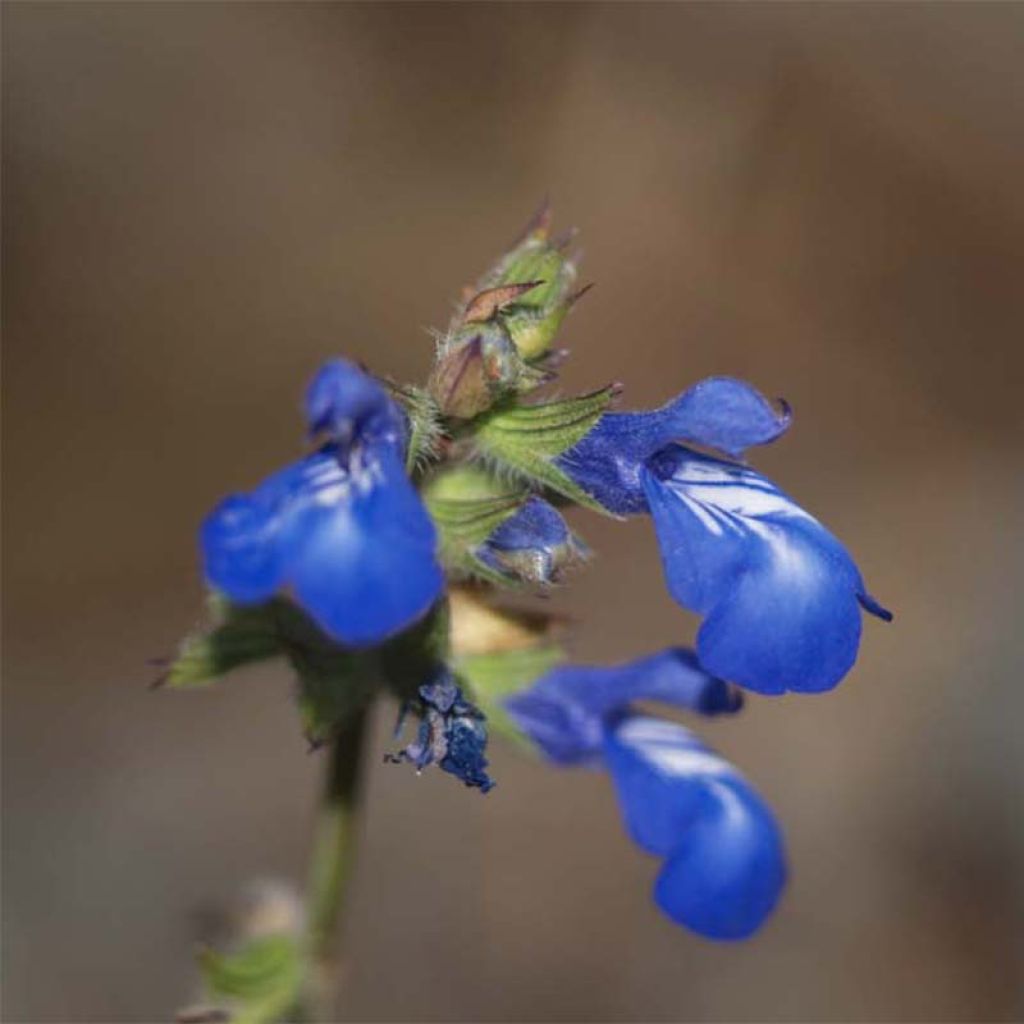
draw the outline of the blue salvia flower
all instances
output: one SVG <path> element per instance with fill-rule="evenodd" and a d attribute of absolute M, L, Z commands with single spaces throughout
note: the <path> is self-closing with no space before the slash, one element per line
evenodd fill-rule
<path fill-rule="evenodd" d="M 768 400 L 747 383 L 724 376 L 703 380 L 657 410 L 641 412 L 607 412 L 584 438 L 557 459 L 557 464 L 606 509 L 616 515 L 632 515 L 648 511 L 640 474 L 646 461 L 670 443 L 684 441 L 711 448 L 738 457 L 750 446 L 766 444 L 783 435 L 792 417 L 786 405 L 778 412 Z"/>
<path fill-rule="evenodd" d="M 445 581 L 435 554 L 437 532 L 404 468 L 405 425 L 402 413 L 378 383 L 351 364 L 339 360 L 329 364 L 314 380 L 307 396 L 307 416 L 311 431 L 329 438 L 319 450 L 276 473 L 249 494 L 232 495 L 215 508 L 202 525 L 201 542 L 207 580 L 238 603 L 261 603 L 285 587 L 332 638 L 354 647 L 377 644 L 422 617 L 440 596 Z"/>
<path fill-rule="evenodd" d="M 550 760 L 560 764 L 586 764 L 602 754 L 606 719 L 635 700 L 657 701 L 706 716 L 737 712 L 742 705 L 742 692 L 703 670 L 692 651 L 681 648 L 669 648 L 658 653 L 616 666 L 562 665 L 550 671 L 528 689 L 506 699 L 506 706 L 518 723 Z"/>
<path fill-rule="evenodd" d="M 779 828 L 765 802 L 730 764 L 707 748 L 693 733 L 678 724 L 635 712 L 630 705 L 637 700 L 655 700 L 705 715 L 735 712 L 742 704 L 738 693 L 727 684 L 703 671 L 691 651 L 672 649 L 617 667 L 564 666 L 554 669 L 527 690 L 507 699 L 504 704 L 518 725 L 554 763 L 605 767 L 612 776 L 629 833 L 638 845 L 664 861 L 654 892 L 655 902 L 670 918 L 709 938 L 727 940 L 746 938 L 761 926 L 773 910 L 786 883 L 785 853 Z"/>
<path fill-rule="evenodd" d="M 656 529 L 668 590 L 681 605 L 705 617 L 696 642 L 701 663 L 710 671 L 759 692 L 822 691 L 835 686 L 855 663 L 861 634 L 861 607 L 886 620 L 892 615 L 870 597 L 855 563 L 837 539 L 771 482 L 750 469 L 672 445 L 649 461 L 642 472 L 642 481 Z"/>
<path fill-rule="evenodd" d="M 676 723 L 640 715 L 625 715 L 609 724 L 604 751 L 631 837 L 647 852 L 665 859 L 654 888 L 654 901 L 671 919 L 710 939 L 737 940 L 751 936 L 771 915 L 784 889 L 787 871 L 783 841 L 777 822 L 765 802 L 733 766 L 707 748 L 693 733 Z"/>
<path fill-rule="evenodd" d="M 608 510 L 617 515 L 652 514 L 670 594 L 684 607 L 706 617 L 696 645 L 702 663 L 711 671 L 758 692 L 819 691 L 834 687 L 855 663 L 861 631 L 860 607 L 887 621 L 892 615 L 869 595 L 858 570 L 839 540 L 765 478 L 742 465 L 708 457 L 675 442 L 682 440 L 738 457 L 750 446 L 768 443 L 781 435 L 791 422 L 788 406 L 779 411 L 748 384 L 728 378 L 710 378 L 655 412 L 605 414 L 583 439 L 556 460 L 559 467 Z"/>
<path fill-rule="evenodd" d="M 892 615 L 872 598 L 849 552 L 823 525 L 742 460 L 747 449 L 773 442 L 789 428 L 791 411 L 733 377 L 709 377 L 654 411 L 607 412 L 615 386 L 561 401 L 523 401 L 555 376 L 555 334 L 578 295 L 574 260 L 548 235 L 549 211 L 544 207 L 517 244 L 465 296 L 439 346 L 427 387 L 386 388 L 352 363 L 333 359 L 317 373 L 306 392 L 303 415 L 316 450 L 269 477 L 249 493 L 229 496 L 208 515 L 200 534 L 206 578 L 229 599 L 223 621 L 185 646 L 171 673 L 183 685 L 283 651 L 297 668 L 304 719 L 328 736 L 381 685 L 391 689 L 419 719 L 416 738 L 390 760 L 437 766 L 473 788 L 490 791 L 483 707 L 497 730 L 518 727 L 553 764 L 596 767 L 610 773 L 630 836 L 661 862 L 653 899 L 671 919 L 711 939 L 741 939 L 757 931 L 774 909 L 787 880 L 783 840 L 771 810 L 738 771 L 685 727 L 637 710 L 641 700 L 704 716 L 736 713 L 743 701 L 738 685 L 764 694 L 831 689 L 857 659 L 864 611 L 888 621 Z M 523 583 L 548 586 L 588 553 L 554 503 L 604 509 L 615 517 L 644 514 L 653 518 L 668 590 L 677 603 L 702 617 L 694 651 L 676 647 L 615 667 L 558 665 L 561 653 L 550 632 L 554 617 L 493 608 L 480 595 Z M 232 607 L 260 604 L 284 592 L 327 633 L 328 644 L 288 617 Z M 445 570 L 453 581 L 473 580 L 447 602 Z"/>

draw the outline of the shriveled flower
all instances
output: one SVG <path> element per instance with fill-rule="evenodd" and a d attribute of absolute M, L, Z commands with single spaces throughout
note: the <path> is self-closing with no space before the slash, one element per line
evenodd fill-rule
<path fill-rule="evenodd" d="M 449 673 L 443 672 L 439 678 L 420 687 L 418 692 L 421 718 L 416 740 L 397 754 L 389 756 L 389 760 L 412 762 L 420 772 L 430 764 L 436 764 L 443 770 L 457 777 L 470 787 L 478 788 L 486 794 L 495 784 L 486 771 L 488 763 L 485 757 L 487 733 L 483 714 L 466 698 Z M 400 731 L 407 709 L 403 708 L 398 725 Z"/>

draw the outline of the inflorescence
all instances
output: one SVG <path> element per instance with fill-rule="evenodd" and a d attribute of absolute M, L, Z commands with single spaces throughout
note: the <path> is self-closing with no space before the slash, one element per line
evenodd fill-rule
<path fill-rule="evenodd" d="M 662 861 L 654 900 L 672 919 L 711 939 L 743 939 L 762 925 L 780 896 L 787 875 L 782 837 L 772 811 L 739 772 L 681 724 L 637 710 L 636 701 L 655 701 L 700 717 L 736 713 L 745 690 L 761 694 L 829 691 L 849 672 L 858 654 L 862 610 L 887 621 L 892 616 L 871 597 L 851 556 L 825 527 L 743 460 L 746 449 L 777 440 L 790 426 L 791 412 L 740 380 L 720 376 L 701 381 L 653 412 L 613 412 L 618 385 L 566 399 L 538 399 L 565 355 L 553 343 L 580 294 L 570 238 L 551 239 L 546 206 L 515 245 L 464 295 L 448 328 L 438 337 L 435 367 L 425 387 L 402 387 L 339 358 L 326 363 L 309 386 L 303 407 L 313 451 L 246 493 L 227 497 L 201 527 L 202 564 L 214 597 L 216 624 L 186 641 L 167 678 L 187 686 L 259 658 L 282 655 L 296 668 L 304 727 L 312 743 L 321 743 L 386 687 L 421 723 L 415 740 L 393 757 L 422 769 L 433 762 L 484 793 L 492 787 L 485 756 L 488 730 L 523 738 L 555 765 L 589 765 L 611 774 L 631 838 Z M 678 604 L 703 618 L 692 650 L 677 647 L 612 668 L 565 664 L 552 616 L 502 607 L 497 597 L 555 585 L 590 553 L 561 515 L 567 505 L 618 518 L 648 514 L 654 522 L 667 589 Z"/>

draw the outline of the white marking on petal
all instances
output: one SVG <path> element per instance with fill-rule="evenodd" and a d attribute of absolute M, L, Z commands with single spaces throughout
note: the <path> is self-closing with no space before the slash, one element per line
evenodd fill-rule
<path fill-rule="evenodd" d="M 697 500 L 691 497 L 685 492 L 678 490 L 676 492 L 693 514 L 697 518 L 707 531 L 717 536 L 721 536 L 724 532 L 722 527 L 716 520 L 713 509 L 707 508 Z"/>
<path fill-rule="evenodd" d="M 684 500 L 688 507 L 697 515 L 693 502 L 697 502 L 707 510 L 718 510 L 728 515 L 755 518 L 774 517 L 817 521 L 764 478 L 751 471 L 740 468 L 686 461 L 663 484 Z M 709 532 L 719 535 L 721 531 L 712 527 L 704 516 L 697 516 Z"/>
<path fill-rule="evenodd" d="M 645 717 L 628 718 L 617 728 L 616 737 L 620 743 L 630 747 L 656 770 L 663 774 L 679 777 L 708 776 L 737 777 L 738 773 L 729 763 L 703 746 L 697 738 L 687 730 L 673 722 Z"/>

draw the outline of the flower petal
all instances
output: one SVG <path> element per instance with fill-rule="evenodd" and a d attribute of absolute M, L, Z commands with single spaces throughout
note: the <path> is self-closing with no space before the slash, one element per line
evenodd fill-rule
<path fill-rule="evenodd" d="M 555 762 L 564 764 L 575 763 L 595 758 L 603 749 L 605 720 L 635 700 L 655 700 L 705 715 L 735 712 L 743 701 L 738 691 L 703 671 L 692 652 L 681 648 L 670 648 L 656 654 L 617 666 L 561 666 L 550 671 L 530 688 L 506 699 L 505 706 L 520 728 Z"/>
<path fill-rule="evenodd" d="M 327 434 L 344 452 L 354 440 L 366 445 L 388 444 L 398 447 L 404 446 L 406 429 L 403 414 L 377 380 L 347 360 L 337 358 L 325 363 L 310 382 L 305 395 L 304 407 L 310 435 Z"/>
<path fill-rule="evenodd" d="M 200 544 L 207 578 L 212 585 L 240 603 L 257 603 L 269 599 L 282 583 L 283 569 L 276 537 L 278 522 L 275 507 L 246 495 L 232 495 L 221 502 L 204 520 L 200 533 Z"/>
<path fill-rule="evenodd" d="M 673 440 L 686 441 L 718 450 L 735 457 L 741 455 L 748 447 L 767 444 L 775 440 L 788 429 L 793 415 L 787 403 L 780 401 L 781 408 L 777 409 L 759 392 L 746 382 L 731 377 L 712 377 L 699 382 L 663 409 L 667 432 L 671 430 Z"/>
<path fill-rule="evenodd" d="M 281 587 L 293 585 L 297 599 L 325 631 L 342 643 L 356 647 L 376 644 L 411 624 L 428 610 L 443 590 L 444 576 L 435 556 L 436 536 L 432 521 L 404 469 L 397 449 L 384 444 L 353 454 L 346 469 L 340 449 L 332 444 L 269 477 L 250 495 L 233 496 L 221 504 L 206 520 L 200 534 L 208 580 L 234 600 L 245 603 L 267 600 Z"/>
<path fill-rule="evenodd" d="M 559 467 L 608 510 L 620 516 L 648 511 L 640 476 L 644 461 L 674 441 L 690 442 L 738 456 L 748 447 L 772 442 L 788 428 L 792 415 L 784 403 L 780 411 L 749 384 L 731 377 L 714 377 L 703 380 L 657 410 L 635 413 L 606 413 L 583 439 L 557 459 Z"/>
<path fill-rule="evenodd" d="M 311 461 L 308 474 L 281 537 L 288 578 L 295 588 L 297 598 L 324 630 L 345 644 L 361 647 L 376 644 L 411 624 L 427 611 L 443 590 L 444 578 L 435 556 L 436 534 L 426 509 L 393 450 L 378 451 L 376 460 L 347 474 L 332 458 Z"/>
<path fill-rule="evenodd" d="M 845 549 L 825 528 L 765 478 L 747 468 L 672 446 L 651 460 L 642 480 L 655 524 L 668 588 L 680 605 L 706 616 L 696 644 L 701 663 L 712 673 L 762 693 L 828 690 L 839 682 L 856 660 L 861 628 L 859 601 L 866 598 L 861 575 Z"/>
<path fill-rule="evenodd" d="M 676 922 L 712 939 L 733 940 L 747 937 L 761 926 L 775 907 L 786 881 L 786 863 L 781 833 L 769 808 L 733 766 L 707 748 L 695 735 L 675 723 L 639 716 L 625 716 L 609 729 L 605 752 L 629 830 L 635 841 L 651 853 L 668 858 L 655 886 L 655 901 Z"/>

